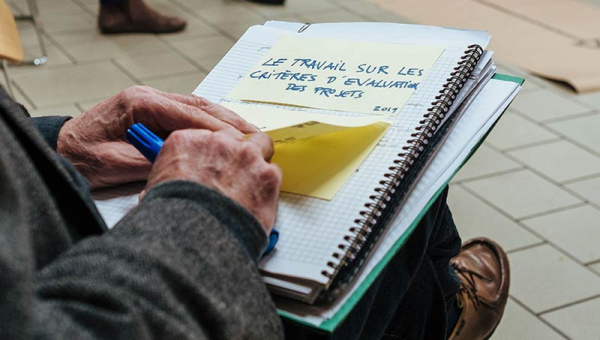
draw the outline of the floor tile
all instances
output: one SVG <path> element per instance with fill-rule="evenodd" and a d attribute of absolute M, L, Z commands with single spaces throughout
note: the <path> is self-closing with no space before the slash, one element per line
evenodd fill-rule
<path fill-rule="evenodd" d="M 559 137 L 540 126 L 513 112 L 509 111 L 503 116 L 487 138 L 485 142 L 499 149 L 505 150 L 529 144 L 549 141 L 558 139 Z"/>
<path fill-rule="evenodd" d="M 36 3 L 40 13 L 44 13 L 44 15 L 55 15 L 59 12 L 71 9 L 78 6 L 73 1 L 69 0 L 37 0 Z M 26 0 L 12 0 L 12 2 L 18 6 L 24 13 L 29 13 L 30 11 Z M 57 14 L 60 15 L 60 13 Z"/>
<path fill-rule="evenodd" d="M 523 166 L 513 161 L 491 148 L 485 144 L 482 144 L 476 152 L 460 170 L 454 178 L 454 179 L 459 181 L 482 176 L 488 175 L 513 169 L 523 168 L 521 167 Z"/>
<path fill-rule="evenodd" d="M 593 93 L 579 94 L 574 96 L 577 100 L 590 106 L 595 108 L 600 109 L 600 92 L 591 92 Z"/>
<path fill-rule="evenodd" d="M 256 20 L 263 23 L 266 19 L 245 5 L 247 4 L 235 3 L 230 4 L 225 4 L 221 6 L 210 7 L 201 9 L 194 12 L 197 16 L 208 22 L 215 24 L 236 22 L 243 21 L 251 21 Z"/>
<path fill-rule="evenodd" d="M 471 238 L 484 236 L 493 240 L 502 246 L 505 251 L 510 251 L 515 249 L 542 242 L 541 240 L 520 226 L 515 222 L 501 214 L 457 185 L 454 185 L 450 187 L 449 196 L 447 201 L 463 242 Z"/>
<path fill-rule="evenodd" d="M 551 328 L 532 314 L 511 299 L 509 299 L 507 303 L 503 318 L 492 338 L 494 340 L 514 340 L 518 339 L 537 340 L 546 340 L 565 339 L 561 335 L 557 333 Z"/>
<path fill-rule="evenodd" d="M 561 182 L 589 175 L 600 174 L 600 157 L 597 156 L 567 141 L 561 140 L 561 141 L 530 147 L 509 152 L 509 154 L 528 166 L 539 171 L 557 182 Z"/>
<path fill-rule="evenodd" d="M 170 51 L 165 53 L 141 56 L 117 58 L 115 61 L 131 74 L 138 79 L 143 79 L 164 76 L 175 75 L 179 73 L 189 72 L 192 73 L 198 71 L 196 67 L 185 59 L 174 52 Z"/>
<path fill-rule="evenodd" d="M 600 332 L 600 323 L 597 322 L 600 315 L 600 297 L 592 300 L 581 303 L 543 315 L 542 317 L 559 329 L 568 336 L 573 339 L 598 339 Z"/>
<path fill-rule="evenodd" d="M 37 107 L 42 107 L 70 103 L 77 100 L 89 100 L 111 95 L 126 87 L 133 85 L 135 83 L 120 71 L 116 66 L 109 62 L 93 63 L 59 68 L 47 69 L 40 69 L 40 71 L 33 73 L 18 74 L 13 77 L 15 81 L 29 96 Z"/>
<path fill-rule="evenodd" d="M 510 294 L 537 313 L 594 296 L 600 293 L 600 278 L 548 245 L 541 246 L 527 249 L 509 254 L 511 269 L 511 283 Z"/>
<path fill-rule="evenodd" d="M 588 266 L 597 273 L 600 274 L 600 263 L 596 263 L 594 264 Z"/>
<path fill-rule="evenodd" d="M 234 42 L 224 36 L 217 36 L 213 37 L 197 38 L 183 41 L 173 42 L 172 45 L 186 55 L 194 60 L 198 60 L 210 57 L 220 56 L 218 57 L 223 57 L 229 50 L 233 46 Z"/>
<path fill-rule="evenodd" d="M 342 9 L 333 11 L 321 13 L 312 13 L 302 14 L 301 17 L 305 19 L 305 22 L 316 23 L 341 22 L 361 22 L 366 21 L 365 18 L 361 17 Z"/>
<path fill-rule="evenodd" d="M 239 21 L 233 22 L 227 22 L 215 24 L 223 33 L 232 39 L 238 40 L 251 26 L 264 24 L 266 20 L 262 18 L 256 18 L 254 19 L 244 19 Z"/>
<path fill-rule="evenodd" d="M 539 122 L 543 122 L 551 119 L 562 118 L 590 111 L 590 109 L 572 100 L 547 90 L 542 90 L 533 92 L 520 94 L 514 101 L 511 106 L 511 108 L 530 117 Z"/>
<path fill-rule="evenodd" d="M 219 63 L 222 58 L 222 56 L 214 56 L 210 57 L 206 57 L 201 59 L 194 60 L 204 71 L 208 73 Z"/>
<path fill-rule="evenodd" d="M 524 170 L 469 182 L 462 184 L 466 187 L 481 196 L 500 209 L 517 219 L 535 214 L 546 212 L 555 209 L 569 206 L 574 204 L 581 203 L 579 199 L 560 189 L 550 182 L 527 170 Z"/>
<path fill-rule="evenodd" d="M 160 34 L 161 38 L 167 41 L 175 41 L 193 38 L 196 37 L 216 35 L 219 34 L 217 30 L 207 23 L 201 20 L 190 11 L 183 10 L 182 8 L 171 2 L 162 2 L 158 3 L 150 3 L 151 6 L 158 11 L 166 15 L 176 16 L 187 21 L 187 24 L 185 30 L 181 32 L 165 34 Z"/>
<path fill-rule="evenodd" d="M 600 133 L 598 133 L 600 125 L 600 113 L 592 115 L 549 124 L 551 128 L 568 137 L 594 150 L 600 150 Z"/>
<path fill-rule="evenodd" d="M 72 32 L 84 29 L 96 29 L 97 25 L 97 21 L 96 17 L 78 6 L 72 4 L 68 9 L 52 12 L 48 12 L 40 11 L 41 22 L 45 31 L 51 34 L 62 32 Z"/>
<path fill-rule="evenodd" d="M 155 54 L 168 52 L 169 48 L 155 36 L 151 35 L 128 34 L 124 35 L 106 36 L 102 36 L 97 32 L 89 30 L 79 32 L 54 36 L 58 43 L 71 55 L 78 61 L 105 60 L 112 58 L 119 58 L 133 56 Z"/>
<path fill-rule="evenodd" d="M 32 117 L 55 116 L 76 116 L 82 113 L 80 111 L 76 106 L 72 104 L 67 104 L 69 105 L 64 106 L 47 109 L 39 109 L 29 110 L 29 112 Z"/>
<path fill-rule="evenodd" d="M 72 61 L 64 52 L 49 41 L 44 38 L 46 51 L 47 51 L 48 62 L 45 64 L 37 66 L 30 66 L 22 65 L 11 67 L 11 73 L 15 74 L 27 72 L 35 72 L 43 68 L 52 68 L 58 66 L 74 65 Z M 42 53 L 37 41 L 34 45 L 29 45 L 23 46 L 25 56 L 25 60 L 29 60 L 41 57 Z"/>
<path fill-rule="evenodd" d="M 198 72 L 193 74 L 183 76 L 167 78 L 156 80 L 145 81 L 144 84 L 158 89 L 166 92 L 170 92 L 184 94 L 191 94 L 204 78 L 205 74 Z"/>
<path fill-rule="evenodd" d="M 588 205 L 566 210 L 522 221 L 522 223 L 531 228 L 556 245 L 584 263 L 600 260 L 600 226 L 600 210 Z"/>
<path fill-rule="evenodd" d="M 576 182 L 566 185 L 570 189 L 574 191 L 588 200 L 593 203 L 600 206 L 600 177 L 591 178 L 586 180 Z"/>
<path fill-rule="evenodd" d="M 323 13 L 337 10 L 339 7 L 327 1 L 321 0 L 287 0 L 283 6 L 274 6 L 262 4 L 251 4 L 253 10 L 265 17 L 268 17 L 284 13 L 294 13 L 298 14 L 309 13 Z"/>

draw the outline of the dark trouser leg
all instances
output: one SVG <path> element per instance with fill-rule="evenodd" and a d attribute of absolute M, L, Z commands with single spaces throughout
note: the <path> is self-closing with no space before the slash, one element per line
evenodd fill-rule
<path fill-rule="evenodd" d="M 406 243 L 388 264 L 387 268 L 374 283 L 341 325 L 331 336 L 324 334 L 316 334 L 312 329 L 284 320 L 287 339 L 314 339 L 321 338 L 344 339 L 378 339 L 390 333 L 397 338 L 414 339 L 424 338 L 433 339 L 444 339 L 446 335 L 447 303 L 452 302 L 459 286 L 459 281 L 449 265 L 449 260 L 460 252 L 461 241 L 446 203 L 447 188 L 429 209 Z"/>

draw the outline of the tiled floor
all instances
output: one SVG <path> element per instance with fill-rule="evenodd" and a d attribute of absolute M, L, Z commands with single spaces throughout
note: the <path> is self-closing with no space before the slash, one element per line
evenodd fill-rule
<path fill-rule="evenodd" d="M 503 321 L 493 339 L 590 339 L 600 337 L 600 178 L 600 93 L 577 95 L 556 85 L 503 65 L 502 72 L 525 77 L 527 82 L 522 92 L 480 150 L 454 180 L 449 201 L 464 240 L 481 234 L 495 239 L 508 251 L 512 266 L 511 296 Z M 98 0 L 38 0 L 45 29 L 45 40 L 49 48 L 50 63 L 40 68 L 11 68 L 18 99 L 28 106 L 35 115 L 79 114 L 101 100 L 132 84 L 145 84 L 172 92 L 190 93 L 248 26 L 270 19 L 307 22 L 360 21 L 405 21 L 362 0 L 288 0 L 285 7 L 255 5 L 239 0 L 151 0 L 153 6 L 188 19 L 189 27 L 183 34 L 100 36 L 94 27 Z M 22 39 L 28 55 L 37 54 L 35 37 L 31 28 L 21 24 Z M 7 0 L 16 13 L 26 11 L 25 0 Z"/>

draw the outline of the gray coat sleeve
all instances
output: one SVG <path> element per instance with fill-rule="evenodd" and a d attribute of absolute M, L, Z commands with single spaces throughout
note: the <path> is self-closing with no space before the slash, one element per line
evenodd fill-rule
<path fill-rule="evenodd" d="M 271 299 L 257 270 L 257 262 L 266 244 L 266 233 L 252 215 L 236 203 L 213 190 L 187 181 L 172 181 L 160 185 L 148 192 L 142 203 L 111 230 L 100 236 L 90 237 L 78 243 L 37 274 L 36 334 L 42 338 L 70 339 L 95 338 L 128 339 L 268 339 L 283 338 L 282 327 Z"/>

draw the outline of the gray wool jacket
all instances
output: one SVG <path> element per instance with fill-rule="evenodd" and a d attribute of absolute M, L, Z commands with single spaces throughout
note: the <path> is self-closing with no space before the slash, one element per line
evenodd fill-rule
<path fill-rule="evenodd" d="M 240 206 L 217 192 L 191 182 L 177 181 L 164 183 L 149 191 L 143 201 L 116 226 L 108 232 L 90 197 L 86 182 L 69 163 L 54 152 L 59 131 L 66 117 L 31 119 L 23 107 L 11 101 L 0 86 L 0 339 L 274 339 L 283 337 L 283 330 L 272 301 L 258 273 L 257 262 L 266 244 L 266 234 L 253 216 Z"/>

